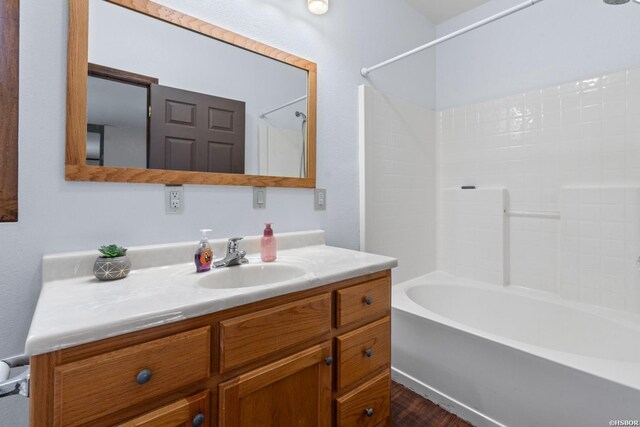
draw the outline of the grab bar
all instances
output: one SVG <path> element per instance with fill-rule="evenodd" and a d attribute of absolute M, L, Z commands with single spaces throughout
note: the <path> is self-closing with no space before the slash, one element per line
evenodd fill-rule
<path fill-rule="evenodd" d="M 29 357 L 23 354 L 10 357 L 0 360 L 0 398 L 15 395 L 21 395 L 29 398 L 30 386 L 30 378 Z M 25 367 L 23 366 L 28 366 L 25 371 L 13 378 L 9 378 L 11 368 Z"/>
<path fill-rule="evenodd" d="M 505 215 L 513 217 L 526 217 L 543 218 L 556 219 L 560 219 L 561 215 L 560 212 L 554 211 L 539 211 L 517 210 L 504 210 Z"/>

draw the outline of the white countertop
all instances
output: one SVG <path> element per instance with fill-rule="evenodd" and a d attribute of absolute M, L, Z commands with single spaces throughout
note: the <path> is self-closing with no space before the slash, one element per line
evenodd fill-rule
<path fill-rule="evenodd" d="M 363 275 L 381 271 L 397 266 L 397 259 L 324 245 L 324 233 L 320 231 L 277 234 L 279 247 L 277 263 L 305 269 L 304 276 L 274 284 L 232 289 L 208 289 L 197 284 L 205 276 L 218 274 L 225 269 L 196 274 L 193 261 L 167 265 L 167 258 L 175 255 L 179 261 L 193 258 L 197 244 L 192 243 L 131 248 L 128 253 L 133 265 L 129 278 L 103 283 L 94 278 L 90 268 L 97 255 L 96 251 L 48 256 L 43 259 L 43 285 L 24 350 L 29 355 L 35 355 L 207 314 L 293 292 L 305 290 Z M 258 236 L 241 241 L 240 249 L 248 252 L 249 266 L 260 264 Z M 216 258 L 223 254 L 225 239 L 211 241 Z M 153 265 L 160 262 L 165 265 Z"/>

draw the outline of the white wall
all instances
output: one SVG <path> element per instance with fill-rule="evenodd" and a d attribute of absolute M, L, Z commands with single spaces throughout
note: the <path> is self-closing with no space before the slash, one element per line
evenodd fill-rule
<path fill-rule="evenodd" d="M 435 170 L 435 111 L 382 93 L 366 86 L 360 86 L 360 97 L 361 219 L 361 246 L 364 251 L 398 258 L 400 264 L 393 272 L 394 284 L 434 271 L 436 263 L 435 227 L 436 223 L 435 198 L 436 179 Z"/>
<path fill-rule="evenodd" d="M 111 80 L 97 77 L 89 76 L 87 80 L 87 124 L 120 126 L 121 127 L 146 129 L 148 113 L 148 89 L 137 85 L 126 84 Z M 141 143 L 146 146 L 146 134 L 144 139 Z"/>
<path fill-rule="evenodd" d="M 640 38 L 640 5 L 632 3 L 621 6 L 606 5 L 602 0 L 545 0 L 528 9 L 440 45 L 437 49 L 437 104 L 439 109 L 496 98 L 564 82 L 582 79 L 640 65 L 637 42 Z M 522 0 L 494 0 L 437 26 L 437 31 L 440 36 L 518 4 Z"/>
<path fill-rule="evenodd" d="M 432 49 L 417 54 L 387 66 L 371 72 L 367 78 L 367 83 L 382 93 L 389 94 L 419 106 L 435 110 L 436 104 L 436 51 Z M 427 21 L 421 29 L 425 34 L 412 33 L 417 35 L 412 42 L 400 42 L 401 48 L 390 49 L 377 43 L 365 41 L 361 56 L 375 58 L 362 62 L 367 68 L 415 48 L 436 38 L 436 27 Z M 405 28 L 401 22 L 390 19 L 379 23 L 380 28 L 389 28 L 389 22 L 398 22 L 399 29 L 392 31 L 391 40 L 396 40 L 403 36 L 412 32 Z M 371 33 L 362 35 L 371 38 Z"/>
<path fill-rule="evenodd" d="M 147 161 L 146 138 L 146 128 L 127 128 L 104 125 L 104 166 L 140 168 L 146 168 Z"/>
<path fill-rule="evenodd" d="M 429 39 L 435 29 L 405 3 L 383 0 L 334 1 L 327 16 L 317 17 L 310 14 L 303 0 L 264 1 L 260 0 L 202 2 L 198 0 L 165 0 L 165 4 L 318 63 L 318 185 L 328 189 L 328 211 L 313 212 L 313 191 L 292 189 L 269 189 L 267 211 L 254 211 L 251 207 L 251 188 L 191 186 L 185 188 L 185 214 L 176 216 L 164 215 L 164 188 L 160 185 L 64 182 L 67 0 L 54 0 L 45 2 L 21 1 L 19 196 L 20 223 L 0 225 L 0 355 L 21 352 L 41 285 L 40 261 L 42 254 L 95 248 L 104 243 L 116 242 L 126 245 L 135 245 L 199 239 L 199 228 L 214 228 L 213 237 L 258 234 L 265 220 L 275 221 L 276 232 L 318 228 L 326 229 L 329 244 L 350 248 L 359 247 L 358 201 L 357 88 L 364 81 L 357 72 L 360 68 Z M 27 425 L 27 401 L 11 397 L 0 401 L 1 424 L 19 427 Z M 406 78 L 397 78 L 398 83 L 377 81 L 388 91 L 433 98 L 432 88 L 416 90 Z"/>

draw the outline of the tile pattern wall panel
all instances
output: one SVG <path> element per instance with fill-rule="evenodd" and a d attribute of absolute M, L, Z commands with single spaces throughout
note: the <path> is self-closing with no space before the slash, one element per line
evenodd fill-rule
<path fill-rule="evenodd" d="M 439 201 L 443 200 L 441 189 L 470 185 L 508 188 L 511 209 L 554 211 L 560 210 L 560 190 L 565 187 L 586 186 L 640 186 L 640 69 L 633 69 L 541 89 L 471 105 L 464 105 L 439 112 L 437 118 Z M 553 219 L 509 218 L 511 284 L 556 292 L 562 287 L 559 245 L 561 222 Z M 445 264 L 444 254 L 438 253 L 439 269 Z M 439 232 L 442 225 L 444 212 L 439 207 Z"/>
<path fill-rule="evenodd" d="M 637 262 L 640 255 L 640 187 L 585 187 L 563 189 L 561 194 L 561 229 L 560 236 L 561 262 L 559 291 L 562 296 L 574 300 L 621 310 L 640 312 L 640 274 Z"/>
<path fill-rule="evenodd" d="M 393 270 L 394 282 L 401 282 L 435 270 L 436 221 L 435 202 L 435 112 L 383 94 L 370 87 L 362 86 L 361 91 L 361 137 L 361 161 L 365 161 L 361 175 L 361 210 L 361 249 L 368 252 L 399 258 L 399 267 Z"/>
<path fill-rule="evenodd" d="M 505 273 L 505 260 L 504 256 L 505 238 L 504 228 L 505 222 L 504 210 L 506 205 L 506 193 L 504 189 L 463 190 L 457 189 L 445 189 L 442 193 L 442 228 L 440 229 L 438 250 L 442 253 L 442 269 L 458 276 L 500 285 L 504 285 L 508 279 Z"/>

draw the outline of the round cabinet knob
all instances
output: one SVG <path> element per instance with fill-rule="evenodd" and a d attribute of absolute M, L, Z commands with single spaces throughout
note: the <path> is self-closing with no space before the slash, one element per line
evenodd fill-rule
<path fill-rule="evenodd" d="M 369 349 L 366 349 L 365 352 L 364 352 L 367 358 L 371 358 L 373 355 L 373 351 L 370 347 Z"/>
<path fill-rule="evenodd" d="M 147 369 L 140 371 L 136 376 L 136 382 L 141 385 L 145 384 L 151 380 L 152 376 L 152 371 L 151 371 Z"/>
<path fill-rule="evenodd" d="M 192 427 L 200 427 L 204 425 L 205 418 L 204 414 L 200 413 L 199 413 L 193 418 L 192 423 Z"/>
<path fill-rule="evenodd" d="M 366 305 L 372 305 L 373 301 L 372 297 L 369 296 L 365 296 L 364 299 L 364 303 L 365 301 Z"/>
<path fill-rule="evenodd" d="M 366 408 L 364 412 L 367 417 L 372 417 L 374 414 L 374 409 L 372 408 Z"/>
<path fill-rule="evenodd" d="M 333 362 L 333 358 L 330 356 L 325 359 L 325 362 L 327 366 L 331 366 Z"/>

